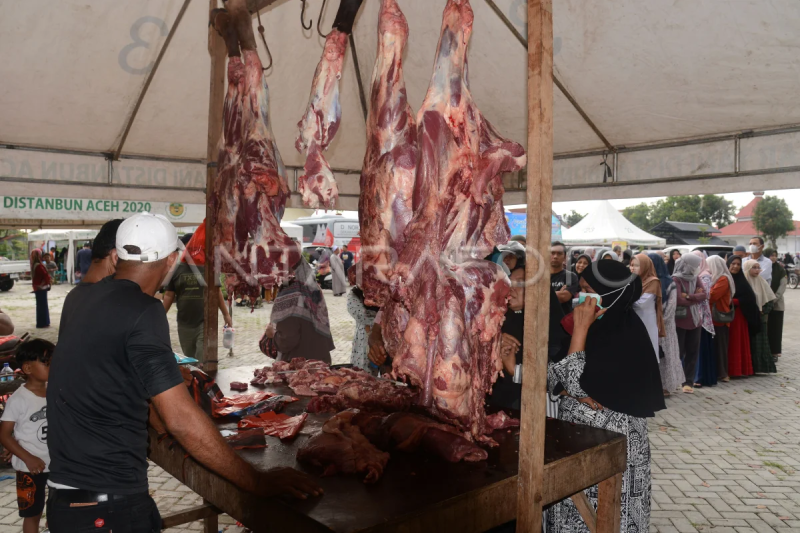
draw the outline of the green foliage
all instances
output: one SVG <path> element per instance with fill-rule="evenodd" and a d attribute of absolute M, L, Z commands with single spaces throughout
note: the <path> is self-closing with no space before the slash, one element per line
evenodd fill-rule
<path fill-rule="evenodd" d="M 646 231 L 667 220 L 678 222 L 705 223 L 721 228 L 733 222 L 736 209 L 732 202 L 721 196 L 713 195 L 692 195 L 690 196 L 671 196 L 651 204 L 641 203 L 623 210 L 623 215 L 636 226 Z"/>
<path fill-rule="evenodd" d="M 772 247 L 777 249 L 776 241 L 780 238 L 786 236 L 789 232 L 794 230 L 794 223 L 792 219 L 793 214 L 784 200 L 778 197 L 770 196 L 766 196 L 757 204 L 753 214 L 753 222 L 756 230 L 764 236 L 765 240 L 769 241 Z"/>
<path fill-rule="evenodd" d="M 564 217 L 564 222 L 567 226 L 572 227 L 579 223 L 586 215 L 578 213 L 573 209 L 569 214 Z"/>
<path fill-rule="evenodd" d="M 651 206 L 645 203 L 641 203 L 637 205 L 625 208 L 622 212 L 623 216 L 636 226 L 645 231 L 649 231 L 653 225 L 650 221 L 650 216 Z"/>
<path fill-rule="evenodd" d="M 27 246 L 26 235 L 18 230 L 0 229 L 0 255 L 11 260 L 23 260 L 27 259 Z"/>

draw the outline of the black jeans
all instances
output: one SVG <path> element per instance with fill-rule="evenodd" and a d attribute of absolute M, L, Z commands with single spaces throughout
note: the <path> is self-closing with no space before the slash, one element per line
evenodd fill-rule
<path fill-rule="evenodd" d="M 59 497 L 59 493 L 74 492 L 67 489 L 50 489 L 47 504 L 47 518 L 51 533 L 101 533 L 113 531 L 113 533 L 159 533 L 161 529 L 161 519 L 156 504 L 147 493 L 96 503 L 70 503 Z"/>

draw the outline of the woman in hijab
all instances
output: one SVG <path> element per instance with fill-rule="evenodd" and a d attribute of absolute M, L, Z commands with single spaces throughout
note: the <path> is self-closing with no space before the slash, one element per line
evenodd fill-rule
<path fill-rule="evenodd" d="M 787 273 L 785 269 L 778 261 L 778 254 L 776 250 L 772 249 L 768 249 L 764 251 L 764 255 L 772 260 L 772 276 L 770 287 L 776 296 L 773 308 L 769 315 L 768 322 L 768 337 L 772 355 L 776 359 L 781 356 L 782 348 L 782 337 L 785 305 L 784 296 L 788 284 Z"/>
<path fill-rule="evenodd" d="M 648 331 L 657 361 L 659 361 L 659 337 L 665 337 L 663 317 L 661 282 L 656 274 L 653 262 L 646 254 L 638 254 L 631 259 L 630 266 L 631 272 L 639 276 L 642 282 L 642 295 L 634 304 L 634 309 Z"/>
<path fill-rule="evenodd" d="M 346 275 L 343 262 L 338 253 L 338 247 L 335 247 L 329 258 L 332 276 L 332 287 L 333 295 L 337 297 L 341 296 L 347 291 L 347 284 Z"/>
<path fill-rule="evenodd" d="M 615 252 L 611 251 L 604 251 L 599 259 L 604 260 L 613 260 L 619 262 L 619 257 Z"/>
<path fill-rule="evenodd" d="M 648 254 L 653 263 L 655 271 L 661 283 L 662 299 L 662 313 L 664 328 L 666 336 L 659 338 L 659 343 L 664 356 L 659 359 L 659 366 L 664 396 L 667 397 L 682 385 L 685 378 L 680 356 L 678 340 L 675 323 L 675 312 L 677 304 L 677 293 L 676 286 L 668 272 L 666 264 L 662 257 L 657 254 Z"/>
<path fill-rule="evenodd" d="M 576 276 L 580 276 L 584 269 L 590 265 L 592 261 L 590 256 L 585 253 L 580 255 L 579 255 L 574 264 L 572 271 Z"/>
<path fill-rule="evenodd" d="M 45 266 L 42 261 L 42 255 L 41 250 L 36 249 L 31 252 L 30 259 L 30 268 L 32 279 L 32 284 L 36 302 L 36 328 L 46 328 L 50 326 L 50 320 L 47 294 L 50 289 L 52 280 Z"/>
<path fill-rule="evenodd" d="M 269 324 L 264 335 L 272 339 L 279 352 L 278 360 L 288 361 L 296 357 L 319 360 L 331 364 L 330 352 L 335 348 L 332 338 L 326 304 L 322 293 L 314 278 L 314 272 L 304 258 L 295 266 L 294 277 L 289 284 L 281 289 L 274 303 Z"/>
<path fill-rule="evenodd" d="M 676 263 L 678 259 L 680 259 L 681 255 L 680 250 L 675 249 L 670 252 L 669 259 L 667 263 L 668 270 L 671 276 L 673 275 Z"/>
<path fill-rule="evenodd" d="M 693 254 L 687 254 L 676 261 L 673 276 L 677 292 L 676 325 L 681 359 L 683 363 L 685 379 L 683 385 L 683 392 L 691 394 L 695 392 L 693 386 L 696 375 L 696 368 L 699 355 L 702 325 L 702 305 L 707 303 L 707 296 L 697 278 L 702 263 L 700 258 Z"/>
<path fill-rule="evenodd" d="M 647 330 L 633 309 L 633 305 L 641 296 L 642 280 L 617 261 L 599 261 L 584 270 L 580 282 L 582 291 L 600 295 L 604 309 L 597 314 L 594 298 L 588 298 L 563 320 L 566 329 L 573 334 L 567 357 L 548 365 L 548 386 L 551 392 L 562 386 L 566 393 L 560 401 L 559 418 L 566 421 L 619 432 L 627 436 L 627 468 L 623 475 L 621 495 L 621 531 L 649 532 L 651 490 L 650 451 L 646 419 L 665 407 L 658 367 Z M 548 533 L 574 533 L 588 530 L 572 500 L 564 499 L 548 511 Z M 584 492 L 595 505 L 598 489 L 595 485 Z M 633 349 L 618 349 L 620 339 L 624 339 Z M 599 313 L 603 319 L 595 320 Z"/>
<path fill-rule="evenodd" d="M 745 278 L 755 294 L 757 305 L 760 311 L 760 329 L 755 335 L 750 330 L 750 343 L 753 365 L 754 373 L 776 373 L 777 371 L 771 352 L 768 340 L 768 316 L 773 307 L 776 296 L 765 279 L 760 276 L 760 266 L 757 260 L 752 259 L 744 262 L 743 269 Z"/>
<path fill-rule="evenodd" d="M 735 296 L 732 302 L 734 311 L 734 319 L 730 326 L 728 356 L 728 377 L 752 376 L 753 372 L 750 338 L 750 331 L 760 331 L 760 312 L 756 300 L 755 294 L 746 279 L 742 267 L 742 259 L 737 256 L 730 256 L 726 262 L 733 281 L 733 288 Z"/>
<path fill-rule="evenodd" d="M 694 387 L 713 386 L 717 384 L 717 369 L 716 354 L 714 342 L 715 330 L 713 323 L 709 302 L 712 284 L 712 276 L 704 252 L 694 250 L 693 254 L 700 258 L 701 263 L 698 275 L 698 285 L 706 296 L 706 300 L 700 307 L 702 327 L 697 371 Z"/>
<path fill-rule="evenodd" d="M 730 313 L 735 289 L 733 279 L 723 259 L 718 256 L 711 256 L 707 260 L 711 275 L 711 289 L 709 303 L 712 310 L 712 320 L 715 316 L 714 309 L 718 318 Z M 721 381 L 726 382 L 730 381 L 728 369 L 728 358 L 730 331 L 730 321 L 722 322 L 713 319 L 715 331 L 714 342 L 717 371 L 717 376 Z"/>
<path fill-rule="evenodd" d="M 633 253 L 631 249 L 627 249 L 622 252 L 622 262 L 624 265 L 629 267 L 633 257 Z"/>

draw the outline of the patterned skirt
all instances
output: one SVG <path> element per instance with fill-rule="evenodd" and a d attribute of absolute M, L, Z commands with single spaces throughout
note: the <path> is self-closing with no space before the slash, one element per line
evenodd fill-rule
<path fill-rule="evenodd" d="M 649 533 L 651 498 L 651 458 L 646 419 L 633 417 L 606 409 L 595 411 L 571 397 L 562 397 L 560 404 L 560 419 L 566 421 L 617 432 L 627 436 L 627 467 L 623 475 L 621 502 L 621 533 Z M 571 499 L 567 498 L 551 507 L 547 514 L 547 533 L 589 533 L 588 529 Z M 597 509 L 598 486 L 593 486 L 585 491 L 592 505 Z"/>

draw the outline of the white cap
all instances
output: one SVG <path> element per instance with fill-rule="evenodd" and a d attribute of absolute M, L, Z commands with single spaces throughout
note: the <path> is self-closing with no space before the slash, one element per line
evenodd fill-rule
<path fill-rule="evenodd" d="M 116 236 L 116 249 L 120 260 L 154 262 L 165 258 L 178 249 L 178 237 L 176 228 L 162 215 L 156 215 L 146 212 L 142 212 L 129 217 L 120 224 Z M 125 250 L 124 246 L 136 246 L 141 250 L 141 254 L 133 254 Z"/>

